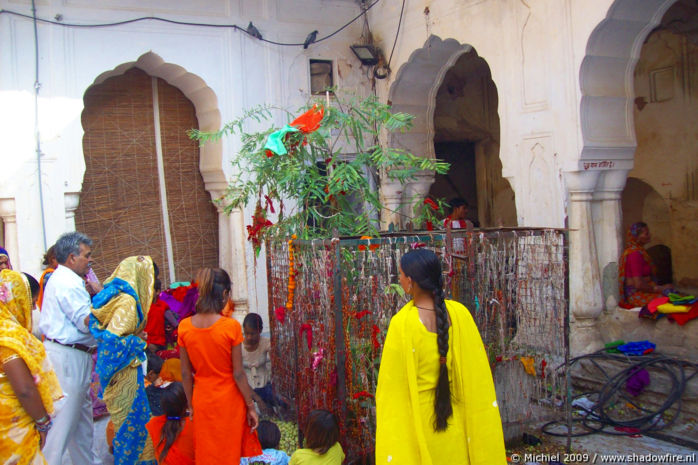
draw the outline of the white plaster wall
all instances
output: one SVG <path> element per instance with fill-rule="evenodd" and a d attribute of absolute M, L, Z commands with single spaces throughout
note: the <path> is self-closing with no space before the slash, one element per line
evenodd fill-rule
<path fill-rule="evenodd" d="M 617 189 L 624 181 L 624 171 L 631 168 L 635 139 L 632 125 L 625 119 L 627 100 L 632 94 L 624 76 L 628 63 L 615 57 L 636 56 L 634 39 L 642 35 L 649 16 L 661 16 L 672 0 L 414 0 L 407 0 L 402 24 L 392 60 L 392 76 L 376 83 L 381 100 L 388 101 L 392 85 L 415 51 L 422 49 L 432 36 L 472 46 L 489 65 L 499 98 L 501 172 L 514 189 L 519 226 L 562 226 L 570 208 L 567 190 Z M 79 119 L 84 92 L 97 76 L 150 51 L 200 77 L 216 93 L 223 122 L 230 120 L 252 105 L 269 102 L 295 108 L 307 100 L 309 82 L 307 64 L 309 58 L 334 59 L 339 86 L 369 93 L 370 86 L 347 46 L 361 34 L 361 20 L 338 35 L 305 51 L 297 47 L 281 47 L 258 43 L 232 30 L 191 28 L 157 23 L 140 23 L 105 29 L 69 29 L 40 25 L 42 99 L 40 106 L 48 243 L 52 242 L 65 228 L 64 192 L 79 191 L 84 170 L 81 154 L 82 130 Z M 359 13 L 356 2 L 349 0 L 202 0 L 185 2 L 121 0 L 46 0 L 38 2 L 39 16 L 50 18 L 60 12 L 67 22 L 102 22 L 156 14 L 179 20 L 246 25 L 250 19 L 269 39 L 302 42 L 309 30 L 318 29 L 321 37 Z M 0 186 L 0 198 L 17 197 L 20 258 L 25 270 L 36 273 L 43 247 L 39 222 L 33 130 L 33 35 L 31 22 L 4 15 L 0 17 L 0 107 L 13 110 L 0 112 L 3 165 L 9 172 Z M 607 176 L 594 173 L 569 188 L 561 172 L 579 170 L 582 150 L 599 148 L 608 152 L 617 147 L 625 163 Z M 393 45 L 402 1 L 383 0 L 369 12 L 369 23 L 375 39 L 388 58 Z M 245 247 L 250 309 L 266 315 L 265 256 L 260 255 L 256 269 L 250 246 Z M 27 0 L 0 0 L 0 7 L 30 13 Z M 228 158 L 236 149 L 235 138 L 224 140 L 222 169 L 228 174 Z M 595 255 L 592 233 L 589 243 L 571 244 L 582 258 Z M 583 96 L 612 97 L 584 109 Z M 596 230 L 614 230 L 613 218 L 602 217 Z M 582 73 L 584 59 L 589 67 L 598 67 L 597 73 Z M 245 222 L 251 216 L 253 205 L 244 212 Z M 591 228 L 591 222 L 584 219 L 580 228 Z M 601 264 L 612 261 L 604 255 Z"/>
<path fill-rule="evenodd" d="M 268 103 L 296 109 L 309 98 L 308 59 L 315 58 L 335 60 L 337 84 L 344 88 L 368 88 L 358 62 L 347 47 L 361 35 L 361 21 L 357 22 L 332 38 L 304 50 L 300 47 L 285 47 L 263 43 L 232 29 L 194 27 L 148 21 L 107 28 L 71 28 L 42 24 L 38 27 L 40 74 L 39 120 L 43 155 L 41 166 L 43 183 L 47 242 L 50 246 L 66 229 L 64 193 L 80 191 L 85 168 L 82 152 L 82 128 L 80 120 L 84 93 L 97 77 L 125 63 L 134 62 L 142 55 L 151 52 L 201 78 L 216 95 L 223 124 L 240 115 L 245 108 Z M 0 121 L 3 180 L 0 186 L 0 198 L 16 198 L 19 256 L 12 261 L 21 262 L 24 271 L 38 276 L 44 247 L 39 202 L 34 131 L 34 39 L 32 21 L 5 14 L 0 16 Z M 302 42 L 310 31 L 318 29 L 320 38 L 334 31 L 359 13 L 358 5 L 348 0 L 295 0 L 291 8 L 285 0 L 203 0 L 183 2 L 128 0 L 46 0 L 37 2 L 38 17 L 50 19 L 60 13 L 65 23 L 104 23 L 144 16 L 158 16 L 181 21 L 239 25 L 243 27 L 251 20 L 267 39 L 283 42 Z M 258 258 L 261 265 L 255 268 L 251 248 L 246 244 L 246 256 L 250 310 L 258 312 L 267 318 L 266 298 L 267 288 L 263 254 Z M 234 136 L 222 141 L 223 160 L 220 169 L 227 179 L 230 173 L 230 160 L 239 144 Z M 0 8 L 31 15 L 31 2 L 24 0 L 0 0 Z M 251 217 L 254 205 L 248 205 L 244 213 L 245 222 Z"/>

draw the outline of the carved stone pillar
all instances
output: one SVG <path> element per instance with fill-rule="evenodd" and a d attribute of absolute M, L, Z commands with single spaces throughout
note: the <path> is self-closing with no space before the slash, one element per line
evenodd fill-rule
<path fill-rule="evenodd" d="M 419 208 L 423 208 L 421 202 L 425 199 L 429 192 L 431 186 L 434 182 L 435 176 L 433 172 L 425 172 L 419 174 L 416 179 L 407 183 L 405 187 L 404 197 L 406 211 L 402 212 L 410 217 L 416 216 L 420 211 L 414 212 L 414 205 L 419 202 Z M 415 227 L 419 227 L 421 225 L 415 225 Z"/>
<path fill-rule="evenodd" d="M 594 352 L 603 346 L 596 322 L 603 308 L 601 287 L 591 210 L 591 201 L 599 176 L 599 171 L 586 171 L 582 172 L 565 172 L 569 196 L 569 288 L 571 318 L 570 341 L 571 352 L 573 356 Z"/>
<path fill-rule="evenodd" d="M 75 213 L 79 205 L 80 196 L 80 192 L 65 192 L 64 195 L 65 217 L 65 232 L 76 231 L 75 220 Z"/>
<path fill-rule="evenodd" d="M 619 301 L 617 278 L 618 274 L 618 261 L 623 249 L 622 213 L 621 198 L 627 177 L 627 170 L 613 170 L 601 172 L 598 185 L 593 197 L 596 214 L 594 220 L 594 229 L 596 241 L 599 267 L 603 288 L 604 303 L 607 310 L 614 309 Z"/>
<path fill-rule="evenodd" d="M 21 269 L 20 263 L 18 239 L 18 234 L 16 218 L 16 213 L 15 198 L 4 198 L 0 200 L 0 216 L 2 219 L 4 226 L 4 247 L 9 253 L 11 263 L 14 269 Z"/>
<path fill-rule="evenodd" d="M 235 305 L 234 317 L 241 322 L 249 312 L 248 285 L 247 279 L 246 250 L 245 243 L 246 237 L 243 210 L 240 207 L 232 210 L 228 217 L 230 236 L 231 260 L 230 268 L 234 284 L 231 297 Z"/>
<path fill-rule="evenodd" d="M 227 271 L 231 271 L 232 259 L 232 253 L 230 245 L 230 231 L 228 215 L 224 212 L 225 206 L 223 199 L 224 191 L 215 191 L 211 190 L 210 194 L 213 200 L 218 216 L 219 258 L 219 266 Z"/>
<path fill-rule="evenodd" d="M 380 214 L 381 226 L 381 230 L 387 230 L 390 223 L 392 223 L 396 229 L 400 229 L 402 222 L 401 210 L 402 204 L 403 184 L 389 179 L 383 172 L 381 176 L 380 195 L 380 201 L 383 207 Z"/>
<path fill-rule="evenodd" d="M 225 212 L 226 204 L 224 197 L 224 190 L 211 190 L 210 192 L 217 210 L 219 217 L 219 266 L 229 272 L 232 281 L 231 298 L 236 307 L 233 316 L 240 322 L 249 311 L 245 250 L 245 239 L 243 215 L 241 208 L 233 209 L 230 214 Z"/>

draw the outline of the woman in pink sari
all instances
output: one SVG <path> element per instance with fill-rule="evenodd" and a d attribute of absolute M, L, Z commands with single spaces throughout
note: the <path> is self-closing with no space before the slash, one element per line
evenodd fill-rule
<path fill-rule="evenodd" d="M 626 234 L 626 247 L 619 261 L 619 290 L 621 298 L 620 306 L 626 308 L 643 307 L 656 298 L 661 297 L 663 292 L 672 288 L 672 284 L 658 285 L 655 281 L 656 270 L 651 258 L 645 249 L 645 245 L 651 241 L 650 230 L 645 222 L 637 222 L 630 227 Z"/>

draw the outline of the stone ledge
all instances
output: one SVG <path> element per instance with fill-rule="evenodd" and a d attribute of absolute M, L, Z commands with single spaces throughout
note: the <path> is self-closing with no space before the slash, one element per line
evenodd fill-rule
<path fill-rule="evenodd" d="M 658 352 L 671 357 L 698 363 L 698 319 L 690 321 L 682 326 L 670 321 L 665 317 L 655 320 L 650 320 L 643 318 L 638 318 L 639 308 L 628 310 L 616 306 L 615 309 L 603 312 L 598 319 L 598 326 L 603 342 L 606 343 L 618 340 L 623 340 L 627 342 L 643 340 L 648 340 L 654 343 Z"/>

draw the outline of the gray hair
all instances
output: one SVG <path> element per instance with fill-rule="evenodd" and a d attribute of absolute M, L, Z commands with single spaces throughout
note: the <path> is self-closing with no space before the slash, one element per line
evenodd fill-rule
<path fill-rule="evenodd" d="M 89 247 L 92 247 L 93 242 L 88 236 L 82 233 L 75 231 L 73 232 L 65 233 L 59 237 L 54 246 L 56 259 L 59 264 L 65 264 L 70 255 L 70 254 L 79 255 L 80 251 L 80 244 L 83 244 Z"/>

